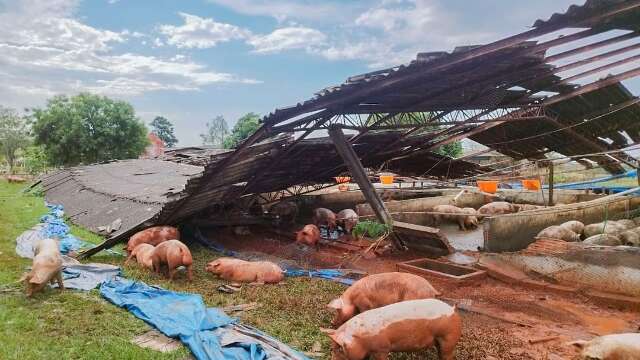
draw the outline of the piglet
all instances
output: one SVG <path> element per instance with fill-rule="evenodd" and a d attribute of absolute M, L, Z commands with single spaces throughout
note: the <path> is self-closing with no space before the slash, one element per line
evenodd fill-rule
<path fill-rule="evenodd" d="M 433 217 L 435 226 L 439 226 L 442 220 L 451 220 L 459 225 L 460 230 L 467 230 L 467 228 L 474 228 L 478 226 L 478 221 L 476 215 L 476 210 L 472 208 L 461 208 L 451 205 L 438 205 L 433 207 L 433 211 L 441 214 L 434 214 Z"/>
<path fill-rule="evenodd" d="M 335 229 L 336 225 L 336 216 L 334 212 L 328 209 L 324 208 L 317 208 L 313 210 L 313 217 L 312 219 L 314 224 L 319 227 L 325 225 L 331 230 Z"/>
<path fill-rule="evenodd" d="M 352 230 L 359 221 L 359 216 L 354 210 L 350 209 L 343 209 L 337 214 L 336 219 L 337 224 L 342 226 L 346 232 L 350 234 Z"/>
<path fill-rule="evenodd" d="M 477 210 L 477 214 L 483 216 L 491 216 L 495 215 L 515 213 L 518 211 L 518 207 L 513 204 L 507 202 L 501 201 L 493 202 L 486 204 L 482 206 Z"/>
<path fill-rule="evenodd" d="M 329 329 L 321 329 L 332 339 L 332 360 L 362 360 L 368 357 L 378 360 L 387 359 L 390 352 L 415 352 L 436 345 L 440 360 L 453 360 L 455 347 L 461 336 L 462 326 L 462 321 L 455 308 L 437 299 L 420 299 L 400 302 L 364 312 L 354 317 L 335 330 Z"/>
<path fill-rule="evenodd" d="M 303 229 L 295 233 L 296 235 L 296 243 L 303 244 L 308 246 L 312 246 L 318 249 L 318 243 L 320 239 L 320 232 L 317 226 L 312 224 L 308 224 L 303 227 Z"/>
<path fill-rule="evenodd" d="M 617 246 L 622 245 L 622 242 L 619 237 L 609 234 L 598 234 L 589 237 L 584 240 L 583 243 L 589 245 Z"/>
<path fill-rule="evenodd" d="M 34 250 L 34 255 L 31 272 L 25 274 L 21 279 L 27 284 L 26 295 L 29 297 L 40 291 L 49 283 L 57 282 L 61 291 L 65 289 L 64 288 L 61 271 L 62 271 L 62 257 L 60 253 L 58 240 L 47 238 L 38 242 Z"/>
<path fill-rule="evenodd" d="M 166 265 L 168 269 L 169 279 L 173 280 L 178 267 L 181 266 L 185 266 L 187 270 L 187 275 L 188 281 L 192 281 L 192 256 L 188 247 L 183 243 L 178 240 L 172 239 L 163 242 L 156 246 L 151 255 L 151 259 L 153 268 L 156 273 L 160 274 L 162 265 Z"/>
<path fill-rule="evenodd" d="M 333 300 L 329 303 L 328 308 L 336 312 L 331 325 L 339 326 L 357 314 L 372 309 L 403 301 L 410 300 L 434 298 L 440 294 L 427 280 L 417 275 L 407 273 L 393 272 L 369 275 L 357 281 L 352 285 L 338 298 Z"/>
<path fill-rule="evenodd" d="M 205 270 L 214 274 L 225 280 L 237 282 L 246 282 L 254 284 L 277 283 L 284 279 L 284 271 L 276 264 L 266 261 L 260 261 L 252 262 L 235 259 L 231 261 L 227 258 L 220 258 L 207 264 Z"/>
<path fill-rule="evenodd" d="M 616 235 L 621 232 L 627 230 L 626 226 L 619 224 L 614 221 L 606 221 L 608 222 L 603 222 L 591 224 L 585 226 L 583 232 L 584 236 L 588 238 L 595 235 L 604 233 L 607 234 Z"/>
<path fill-rule="evenodd" d="M 580 241 L 580 235 L 572 231 L 565 227 L 559 226 L 550 226 L 546 228 L 539 232 L 536 236 L 537 239 L 548 238 L 567 241 L 568 242 L 575 242 Z"/>
<path fill-rule="evenodd" d="M 178 229 L 174 227 L 170 226 L 155 226 L 146 229 L 137 233 L 130 237 L 126 249 L 129 252 L 133 251 L 138 244 L 145 243 L 150 244 L 156 246 L 163 242 L 172 239 L 180 240 L 180 235 Z"/>
<path fill-rule="evenodd" d="M 619 334 L 613 334 L 597 337 L 589 341 L 580 340 L 569 343 L 580 349 L 580 359 L 585 360 L 633 360 L 640 359 L 640 333 L 623 333 Z"/>
<path fill-rule="evenodd" d="M 152 254 L 155 249 L 155 246 L 145 243 L 143 243 L 136 246 L 131 252 L 125 262 L 126 266 L 132 258 L 136 258 L 137 263 L 145 268 L 152 270 L 153 269 L 152 258 Z"/>
<path fill-rule="evenodd" d="M 583 231 L 585 226 L 582 222 L 574 220 L 573 220 L 562 223 L 560 226 L 572 231 L 578 234 L 582 234 Z"/>

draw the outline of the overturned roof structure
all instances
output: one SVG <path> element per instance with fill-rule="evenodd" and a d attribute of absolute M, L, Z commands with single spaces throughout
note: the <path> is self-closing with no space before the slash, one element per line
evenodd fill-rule
<path fill-rule="evenodd" d="M 331 143 L 313 139 L 319 131 L 348 131 L 347 141 L 364 166 L 387 162 L 390 168 L 413 165 L 419 173 L 421 161 L 436 160 L 432 151 L 446 144 L 465 138 L 470 138 L 514 158 L 538 160 L 551 151 L 596 163 L 612 173 L 623 172 L 623 165 L 637 167 L 637 160 L 621 150 L 638 139 L 639 101 L 620 82 L 640 74 L 639 55 L 632 52 L 639 49 L 640 0 L 588 0 L 583 6 L 571 6 L 565 14 L 555 14 L 547 20 L 537 20 L 532 30 L 485 45 L 457 47 L 452 53 L 441 52 L 421 53 L 409 64 L 351 77 L 342 84 L 324 89 L 308 100 L 290 107 L 277 109 L 263 118 L 261 127 L 234 151 L 217 154 L 204 163 L 204 171 L 187 179 L 184 191 L 171 195 L 153 218 L 151 223 L 178 223 L 216 203 L 230 202 L 250 194 L 277 191 L 322 182 L 346 169 L 339 156 L 322 151 L 332 148 Z M 607 77 L 586 83 L 580 82 L 597 75 Z M 306 147 L 316 147 L 315 151 L 309 153 Z M 573 28 L 561 36 L 558 32 Z M 113 244 L 117 237 L 107 242 Z"/>

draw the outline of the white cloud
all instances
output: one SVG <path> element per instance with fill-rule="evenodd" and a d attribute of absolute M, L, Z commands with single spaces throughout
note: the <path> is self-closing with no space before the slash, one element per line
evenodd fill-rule
<path fill-rule="evenodd" d="M 124 95 L 137 95 L 150 91 L 168 90 L 187 91 L 199 90 L 203 86 L 218 83 L 257 83 L 258 81 L 244 78 L 228 73 L 211 71 L 206 65 L 195 62 L 183 56 L 164 58 L 130 52 L 122 53 L 115 50 L 115 46 L 133 39 L 147 39 L 147 35 L 134 31 L 125 30 L 118 32 L 96 28 L 83 23 L 74 18 L 75 0 L 32 1 L 16 2 L 0 0 L 0 68 L 4 69 L 0 76 L 0 94 L 24 94 L 46 96 L 53 94 L 83 91 Z M 159 46 L 161 41 L 156 38 L 155 45 Z"/>
<path fill-rule="evenodd" d="M 324 45 L 327 38 L 325 34 L 317 30 L 304 27 L 287 27 L 274 30 L 272 33 L 265 35 L 258 35 L 251 38 L 247 42 L 254 47 L 254 51 L 258 53 L 273 53 L 291 49 L 306 49 L 311 52 L 319 47 Z"/>
<path fill-rule="evenodd" d="M 229 24 L 217 22 L 209 18 L 204 18 L 185 13 L 178 13 L 184 19 L 184 24 L 179 26 L 169 25 L 164 25 L 160 26 L 160 32 L 167 36 L 167 43 L 182 48 L 210 48 L 221 42 L 225 42 L 236 39 L 243 39 L 248 37 L 252 34 L 248 30 Z"/>
<path fill-rule="evenodd" d="M 227 7 L 241 14 L 273 17 L 279 21 L 283 21 L 288 19 L 321 20 L 325 21 L 346 15 L 347 11 L 345 11 L 353 5 L 345 2 L 337 2 L 305 0 L 301 1 L 285 0 L 209 0 L 210 2 Z"/>

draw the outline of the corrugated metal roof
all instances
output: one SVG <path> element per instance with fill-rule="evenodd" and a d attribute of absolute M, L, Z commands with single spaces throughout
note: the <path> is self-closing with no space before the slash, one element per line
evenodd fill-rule
<path fill-rule="evenodd" d="M 572 5 L 563 13 L 554 13 L 547 19 L 539 19 L 532 25 L 537 28 L 561 24 L 566 27 L 570 27 L 574 24 L 582 22 L 583 20 L 598 14 L 611 7 L 617 5 L 631 4 L 634 1 L 624 0 L 588 0 L 582 5 Z M 594 26 L 599 26 L 605 28 L 615 29 L 640 30 L 640 13 L 636 12 L 626 12 L 624 14 L 610 18 L 605 21 L 601 21 L 596 24 L 591 23 L 581 24 L 581 27 Z"/>

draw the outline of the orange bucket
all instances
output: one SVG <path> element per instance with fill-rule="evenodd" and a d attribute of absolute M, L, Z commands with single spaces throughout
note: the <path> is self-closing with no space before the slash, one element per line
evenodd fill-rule
<path fill-rule="evenodd" d="M 392 175 L 381 175 L 379 176 L 380 180 L 380 183 L 383 184 L 388 185 L 393 184 L 394 180 L 394 176 Z"/>
<path fill-rule="evenodd" d="M 524 188 L 528 190 L 539 190 L 541 189 L 541 185 L 540 180 L 536 179 L 529 179 L 525 180 L 521 180 L 523 188 Z"/>
<path fill-rule="evenodd" d="M 498 185 L 498 181 L 479 181 L 478 179 L 477 184 L 478 188 L 483 192 L 490 193 L 495 193 L 497 190 Z"/>
<path fill-rule="evenodd" d="M 341 176 L 337 177 L 334 177 L 335 180 L 337 184 L 347 183 L 351 181 L 351 178 L 347 176 Z"/>

